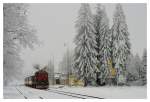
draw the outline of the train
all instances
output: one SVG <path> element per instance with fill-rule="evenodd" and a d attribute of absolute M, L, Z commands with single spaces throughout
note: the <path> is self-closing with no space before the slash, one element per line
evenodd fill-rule
<path fill-rule="evenodd" d="M 48 73 L 44 70 L 40 70 L 36 72 L 35 71 L 34 75 L 30 76 L 25 78 L 24 82 L 25 86 L 26 86 L 39 89 L 48 89 L 49 87 Z"/>

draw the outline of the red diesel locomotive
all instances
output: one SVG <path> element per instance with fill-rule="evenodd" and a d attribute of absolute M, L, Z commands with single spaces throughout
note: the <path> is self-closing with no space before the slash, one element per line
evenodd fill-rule
<path fill-rule="evenodd" d="M 27 77 L 25 79 L 25 85 L 31 87 L 39 89 L 47 89 L 49 87 L 48 74 L 45 70 L 40 70 L 36 72 L 35 73 L 33 76 Z"/>

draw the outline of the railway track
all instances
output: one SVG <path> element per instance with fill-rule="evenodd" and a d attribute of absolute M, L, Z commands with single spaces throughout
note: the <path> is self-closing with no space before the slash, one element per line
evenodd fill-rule
<path fill-rule="evenodd" d="M 58 96 L 61 95 L 63 96 L 61 97 L 66 96 L 64 97 L 68 96 L 68 99 L 70 97 L 74 98 L 83 99 L 105 99 L 103 98 L 94 96 L 83 94 L 71 92 L 63 91 L 59 89 L 54 88 L 50 88 L 42 91 L 48 92 L 47 95 L 51 93 L 52 94 L 58 94 Z M 22 88 L 16 87 L 15 86 L 16 89 L 20 94 L 21 95 L 25 98 L 23 99 L 34 99 L 32 98 L 41 99 L 45 99 L 43 98 L 44 96 L 42 95 L 43 97 L 41 97 L 42 96 L 37 94 L 39 93 L 33 92 L 31 90 L 27 90 L 23 88 L 23 91 Z M 29 93 L 31 94 L 28 94 Z"/>
<path fill-rule="evenodd" d="M 18 89 L 16 86 L 17 91 L 26 99 L 29 99 L 29 97 L 25 95 L 21 89 Z M 39 96 L 37 97 L 40 99 L 45 99 L 43 97 Z M 33 92 L 29 91 L 27 91 L 31 93 Z"/>
<path fill-rule="evenodd" d="M 52 92 L 64 95 L 69 96 L 76 98 L 85 99 L 105 99 L 103 98 L 89 95 L 81 94 L 70 92 L 63 91 L 51 89 L 48 89 L 45 91 Z"/>
<path fill-rule="evenodd" d="M 17 91 L 26 99 L 29 99 L 20 91 L 22 90 L 19 90 L 16 86 Z"/>

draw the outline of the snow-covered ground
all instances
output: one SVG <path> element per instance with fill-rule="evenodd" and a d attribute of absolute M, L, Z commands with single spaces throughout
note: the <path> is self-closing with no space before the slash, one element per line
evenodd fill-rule
<path fill-rule="evenodd" d="M 34 89 L 29 87 L 21 86 L 11 86 L 7 87 L 4 87 L 4 98 L 9 99 L 16 99 L 20 98 L 35 99 L 39 98 L 50 99 L 69 99 L 76 98 L 78 97 L 66 96 L 68 95 L 52 92 L 50 91 L 52 90 L 59 91 L 71 92 L 74 93 L 86 95 L 99 97 L 107 99 L 138 99 L 142 99 L 147 97 L 147 90 L 146 86 L 141 87 L 137 86 L 127 87 L 107 87 L 109 86 L 101 87 L 70 87 L 64 86 L 66 87 L 50 86 L 50 88 L 51 90 L 45 91 L 47 90 L 42 90 Z"/>
<path fill-rule="evenodd" d="M 4 87 L 3 92 L 4 90 L 4 95 L 3 93 L 4 97 L 4 98 L 9 99 L 20 99 L 25 98 L 21 95 L 20 94 L 14 86 L 10 86 L 12 87 Z"/>
<path fill-rule="evenodd" d="M 4 87 L 4 98 L 7 99 L 19 99 L 17 98 L 21 99 L 20 98 L 24 99 L 28 98 L 26 99 L 70 99 L 74 97 L 71 97 L 64 95 L 51 92 L 50 92 L 43 90 L 36 89 L 24 86 L 10 86 L 8 87 Z"/>
<path fill-rule="evenodd" d="M 66 87 L 58 89 L 61 90 L 71 92 L 77 93 L 86 94 L 90 95 L 104 98 L 109 99 L 140 99 L 147 98 L 147 90 L 146 86 L 134 86 L 126 87 L 128 86 L 124 87 L 117 87 L 111 86 L 113 87 L 106 86 L 104 87 L 83 87 L 85 88 L 81 87 L 83 88 L 79 87 Z"/>

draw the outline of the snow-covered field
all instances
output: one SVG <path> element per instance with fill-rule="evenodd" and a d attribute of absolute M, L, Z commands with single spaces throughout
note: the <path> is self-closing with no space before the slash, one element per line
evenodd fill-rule
<path fill-rule="evenodd" d="M 75 93 L 80 94 L 93 96 L 100 97 L 106 99 L 142 99 L 147 97 L 147 90 L 146 86 L 140 87 L 136 86 L 128 87 L 107 87 L 109 86 L 101 87 L 70 87 L 64 86 L 66 87 L 61 87 L 61 88 L 57 86 L 50 86 L 50 89 L 57 91 L 62 91 Z M 51 90 L 48 91 L 44 90 L 40 90 L 27 87 L 23 86 L 11 86 L 7 87 L 4 87 L 4 98 L 7 99 L 16 99 L 20 98 L 35 99 L 68 99 L 76 98 L 78 97 L 73 97 L 58 93 L 52 92 L 51 91 Z"/>

